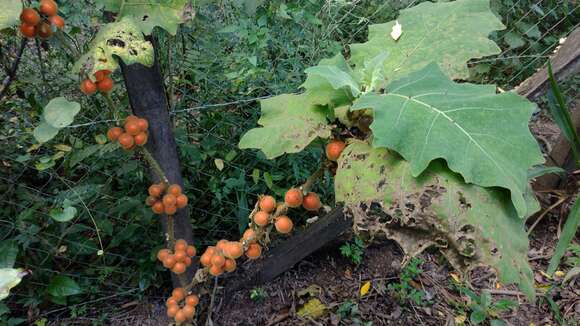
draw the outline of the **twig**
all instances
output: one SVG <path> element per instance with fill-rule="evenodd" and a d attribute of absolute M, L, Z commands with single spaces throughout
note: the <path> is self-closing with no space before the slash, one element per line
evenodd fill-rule
<path fill-rule="evenodd" d="M 301 188 L 304 194 L 305 193 L 309 192 L 312 187 L 318 179 L 322 177 L 324 174 L 325 169 L 326 171 L 328 161 L 324 158 L 322 161 L 320 166 L 318 170 L 311 175 L 301 187 Z"/>
<path fill-rule="evenodd" d="M 546 209 L 536 220 L 528 230 L 528 234 L 532 234 L 531 233 L 533 230 L 543 218 L 545 215 L 568 199 L 567 197 L 560 197 L 558 201 Z"/>
<path fill-rule="evenodd" d="M 0 91 L 0 101 L 5 96 L 7 91 L 15 76 L 19 66 L 25 48 L 28 42 L 28 39 L 23 37 L 19 48 L 17 54 L 16 58 L 2 84 L 2 87 Z"/>
<path fill-rule="evenodd" d="M 38 38 L 35 38 L 35 43 L 37 51 L 37 55 L 39 62 L 41 77 L 44 85 L 43 92 L 42 92 L 45 97 L 46 95 L 46 88 L 48 87 L 48 83 L 47 81 L 43 63 L 42 56 L 41 47 Z"/>
<path fill-rule="evenodd" d="M 211 297 L 210 304 L 208 310 L 208 316 L 206 322 L 206 326 L 213 325 L 213 323 L 211 320 L 213 307 L 215 302 L 215 300 L 218 284 L 218 277 L 214 277 L 214 286 Z"/>

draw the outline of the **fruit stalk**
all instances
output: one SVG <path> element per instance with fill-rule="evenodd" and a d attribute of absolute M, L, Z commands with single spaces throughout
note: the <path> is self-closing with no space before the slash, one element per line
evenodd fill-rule
<path fill-rule="evenodd" d="M 327 168 L 328 164 L 328 160 L 325 158 L 323 158 L 320 166 L 319 169 L 312 174 L 301 187 L 301 189 L 303 193 L 304 194 L 308 193 L 312 187 L 317 181 L 319 179 L 324 175 L 324 172 Z"/>

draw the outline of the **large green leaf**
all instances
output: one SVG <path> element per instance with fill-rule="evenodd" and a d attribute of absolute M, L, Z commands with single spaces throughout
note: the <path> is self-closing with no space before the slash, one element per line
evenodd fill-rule
<path fill-rule="evenodd" d="M 54 127 L 46 122 L 42 121 L 33 131 L 33 135 L 36 140 L 41 143 L 47 142 L 53 138 L 57 135 L 60 129 Z"/>
<path fill-rule="evenodd" d="M 81 287 L 71 278 L 67 276 L 59 275 L 53 278 L 46 289 L 47 293 L 54 297 L 64 297 L 78 294 L 82 293 Z"/>
<path fill-rule="evenodd" d="M 325 111 L 312 103 L 306 94 L 295 95 L 293 94 L 284 94 L 261 101 L 261 118 L 257 121 L 263 128 L 256 128 L 252 129 L 243 135 L 238 145 L 242 149 L 254 148 L 261 149 L 267 158 L 271 159 L 286 153 L 294 153 L 302 151 L 305 147 L 318 137 L 327 138 L 331 137 L 331 129 L 327 124 Z"/>
<path fill-rule="evenodd" d="M 117 56 L 127 65 L 139 63 L 150 67 L 154 62 L 154 53 L 152 44 L 145 40 L 140 28 L 131 17 L 125 17 L 120 22 L 107 24 L 99 32 L 95 38 L 91 43 L 89 51 L 82 56 L 74 65 L 73 70 L 76 73 L 83 72 L 90 76 L 95 72 L 99 70 L 115 70 L 118 66 L 117 61 L 112 56 Z"/>
<path fill-rule="evenodd" d="M 363 68 L 365 62 L 374 58 L 382 52 L 388 52 L 388 59 L 383 62 L 383 74 L 387 79 L 392 81 L 422 68 L 431 62 L 437 62 L 452 79 L 465 79 L 469 76 L 466 62 L 471 59 L 500 53 L 499 47 L 493 42 L 487 38 L 490 32 L 505 28 L 489 8 L 489 0 L 458 0 L 450 2 L 424 2 L 409 9 L 402 10 L 397 20 L 402 26 L 402 34 L 396 42 L 390 35 L 396 21 L 370 26 L 368 39 L 367 43 L 351 45 L 351 60 L 357 71 Z"/>
<path fill-rule="evenodd" d="M 80 104 L 76 102 L 69 101 L 63 97 L 58 97 L 51 100 L 46 106 L 43 113 L 44 121 L 50 125 L 55 128 L 63 128 L 69 125 L 73 122 L 76 115 L 80 110 Z"/>
<path fill-rule="evenodd" d="M 444 158 L 452 170 L 461 174 L 466 182 L 473 183 L 486 187 L 499 186 L 510 190 L 512 199 L 520 217 L 525 217 L 535 212 L 527 207 L 534 197 L 529 190 L 527 174 L 528 169 L 544 161 L 537 143 L 528 128 L 528 121 L 535 107 L 531 102 L 511 92 L 496 94 L 494 86 L 487 85 L 459 84 L 450 80 L 434 63 L 419 71 L 389 84 L 386 94 L 367 94 L 356 101 L 353 105 L 353 109 L 373 108 L 374 120 L 371 126 L 374 147 L 386 147 L 397 151 L 410 162 L 412 175 L 417 176 L 424 171 L 433 159 Z"/>
<path fill-rule="evenodd" d="M 528 239 L 524 227 L 524 220 L 519 219 L 505 192 L 499 189 L 488 189 L 473 185 L 465 184 L 460 176 L 450 171 L 441 160 L 435 161 L 416 179 L 411 173 L 412 166 L 396 154 L 384 149 L 376 149 L 363 142 L 355 141 L 347 146 L 339 159 L 335 182 L 336 200 L 344 203 L 354 217 L 356 231 L 366 233 L 373 237 L 383 235 L 398 242 L 408 256 L 414 256 L 431 246 L 437 246 L 457 270 L 463 272 L 481 264 L 494 267 L 499 273 L 501 282 L 505 284 L 516 284 L 530 297 L 534 297 L 533 274 L 527 261 Z"/>
<path fill-rule="evenodd" d="M 150 35 L 154 27 L 158 26 L 164 29 L 172 35 L 176 34 L 178 25 L 188 18 L 189 9 L 187 0 L 99 0 L 100 3 L 103 4 L 106 10 L 118 13 L 122 17 L 132 17 L 137 23 L 145 34 Z"/>
<path fill-rule="evenodd" d="M 19 23 L 19 17 L 22 10 L 22 2 L 15 0 L 0 0 L 0 30 L 11 27 Z"/>

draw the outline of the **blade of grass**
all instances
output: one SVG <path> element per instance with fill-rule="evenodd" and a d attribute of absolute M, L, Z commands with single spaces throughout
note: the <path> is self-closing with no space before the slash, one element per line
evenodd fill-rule
<path fill-rule="evenodd" d="M 559 264 L 561 259 L 565 253 L 570 243 L 574 237 L 577 231 L 578 226 L 580 223 L 580 199 L 577 199 L 571 211 L 563 228 L 561 236 L 559 240 L 556 248 L 554 254 L 550 260 L 550 263 L 547 272 L 551 276 L 556 270 Z"/>
<path fill-rule="evenodd" d="M 580 168 L 580 138 L 576 132 L 568 109 L 561 91 L 553 74 L 551 63 L 552 62 L 548 61 L 548 72 L 551 89 L 557 104 L 548 106 L 555 121 L 568 141 L 570 142 L 571 147 L 574 157 L 576 166 Z"/>

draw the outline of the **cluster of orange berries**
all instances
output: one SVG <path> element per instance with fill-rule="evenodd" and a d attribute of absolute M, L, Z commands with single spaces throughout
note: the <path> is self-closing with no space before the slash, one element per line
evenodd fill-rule
<path fill-rule="evenodd" d="M 175 288 L 172 293 L 172 296 L 168 298 L 166 302 L 167 312 L 167 316 L 174 319 L 179 325 L 187 320 L 192 320 L 195 314 L 196 308 L 199 302 L 199 297 L 195 294 L 187 295 L 186 291 L 182 288 Z"/>
<path fill-rule="evenodd" d="M 236 260 L 242 256 L 244 252 L 244 248 L 242 242 L 232 241 L 223 239 L 217 242 L 216 246 L 211 246 L 207 248 L 200 258 L 200 262 L 203 266 L 208 268 L 209 273 L 214 276 L 218 276 L 226 272 L 233 272 L 237 266 Z"/>
<path fill-rule="evenodd" d="M 64 29 L 65 23 L 63 18 L 57 15 L 58 11 L 58 5 L 52 0 L 41 0 L 40 5 L 38 10 L 33 8 L 24 8 L 21 13 L 20 18 L 21 21 L 20 30 L 23 35 L 28 38 L 33 38 L 38 36 L 44 39 L 49 38 L 53 33 L 51 24 L 60 29 Z"/>
<path fill-rule="evenodd" d="M 118 141 L 122 148 L 126 150 L 130 150 L 134 148 L 134 146 L 142 146 L 147 143 L 148 135 L 148 127 L 149 125 L 147 120 L 133 115 L 130 115 L 125 119 L 124 128 L 118 127 L 113 127 L 108 130 L 107 135 L 108 139 L 113 142 Z"/>
<path fill-rule="evenodd" d="M 112 73 L 110 70 L 100 70 L 94 73 L 95 78 L 95 82 L 88 78 L 82 80 L 80 86 L 80 90 L 86 95 L 92 95 L 98 90 L 103 93 L 107 93 L 111 91 L 114 85 L 114 81 L 108 76 Z"/>
<path fill-rule="evenodd" d="M 278 206 L 274 197 L 267 195 L 261 197 L 258 203 L 259 210 L 253 215 L 253 223 L 260 227 L 265 227 L 273 222 L 276 229 L 279 233 L 286 234 L 292 231 L 293 227 L 293 223 L 291 219 L 287 216 L 281 214 L 276 216 L 275 210 Z"/>
<path fill-rule="evenodd" d="M 146 200 L 146 205 L 151 206 L 152 210 L 155 214 L 161 214 L 174 215 L 178 209 L 187 206 L 188 200 L 187 196 L 183 194 L 180 186 L 176 184 L 173 184 L 166 188 L 166 183 L 158 183 L 150 186 L 148 190 L 149 195 Z"/>
<path fill-rule="evenodd" d="M 196 254 L 196 250 L 194 246 L 190 245 L 183 239 L 178 239 L 175 243 L 173 251 L 166 249 L 162 249 L 158 252 L 157 256 L 158 260 L 162 263 L 164 267 L 170 269 L 173 273 L 177 274 L 181 274 L 185 272 L 188 266 L 192 265 L 192 259 Z"/>
<path fill-rule="evenodd" d="M 300 189 L 296 188 L 291 188 L 286 192 L 285 197 L 285 202 L 287 206 L 292 208 L 296 208 L 302 205 L 306 210 L 311 211 L 318 211 L 322 206 L 319 196 L 314 192 L 308 192 L 305 196 Z"/>

